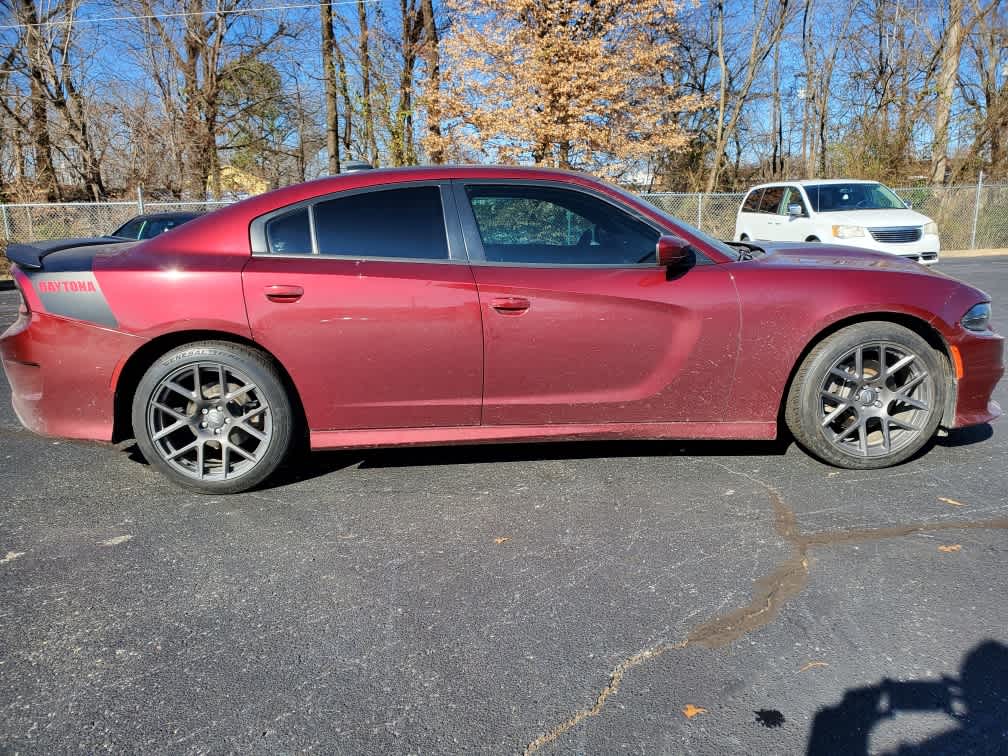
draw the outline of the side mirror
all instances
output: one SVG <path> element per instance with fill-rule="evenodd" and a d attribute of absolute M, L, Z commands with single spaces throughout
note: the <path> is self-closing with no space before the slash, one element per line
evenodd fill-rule
<path fill-rule="evenodd" d="M 793 204 L 789 204 L 787 209 L 789 217 L 800 217 L 804 216 L 804 212 L 802 207 L 800 204 L 794 203 Z"/>
<path fill-rule="evenodd" d="M 657 263 L 670 269 L 683 268 L 693 262 L 694 256 L 692 248 L 688 242 L 680 237 L 672 235 L 662 235 L 658 240 L 656 245 Z"/>

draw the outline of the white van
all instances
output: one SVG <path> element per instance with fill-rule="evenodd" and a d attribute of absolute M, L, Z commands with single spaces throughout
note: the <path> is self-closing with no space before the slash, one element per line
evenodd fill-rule
<path fill-rule="evenodd" d="M 857 247 L 894 254 L 929 265 L 938 262 L 940 249 L 937 224 L 927 217 L 914 211 L 889 188 L 877 182 L 845 180 L 807 180 L 759 185 L 749 190 L 738 212 L 734 239 L 741 241 L 772 241 L 823 242 Z"/>

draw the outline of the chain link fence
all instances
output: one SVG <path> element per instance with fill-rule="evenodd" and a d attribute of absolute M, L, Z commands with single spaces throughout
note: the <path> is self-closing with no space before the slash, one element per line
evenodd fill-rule
<path fill-rule="evenodd" d="M 1008 248 L 1008 184 L 980 184 L 959 186 L 896 188 L 895 192 L 915 210 L 938 223 L 942 249 L 955 250 L 989 248 L 995 249 Z M 728 239 L 734 236 L 736 214 L 746 193 L 700 194 L 678 193 L 653 193 L 641 195 L 666 212 L 685 221 L 718 238 Z"/>
<path fill-rule="evenodd" d="M 211 201 L 189 202 L 145 202 L 140 200 L 99 203 L 64 203 L 0 205 L 0 242 L 38 240 L 107 235 L 133 216 L 143 212 L 210 211 L 228 203 Z M 901 188 L 894 190 L 915 209 L 938 222 L 942 249 L 1008 248 L 1008 185 L 986 185 Z M 733 237 L 737 212 L 745 193 L 650 193 L 642 196 L 670 214 L 687 222 L 718 238 L 728 239 Z"/>
<path fill-rule="evenodd" d="M 229 203 L 212 201 L 190 202 L 164 202 L 121 201 L 98 203 L 64 203 L 0 205 L 0 240 L 11 242 L 101 236 L 110 234 L 129 219 L 141 213 L 156 213 L 182 211 L 208 212 Z"/>

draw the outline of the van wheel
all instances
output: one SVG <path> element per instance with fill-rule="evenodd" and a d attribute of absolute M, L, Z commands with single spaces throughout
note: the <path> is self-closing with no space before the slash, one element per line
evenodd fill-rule
<path fill-rule="evenodd" d="M 741 241 L 745 242 L 750 240 L 750 237 L 746 234 L 743 233 L 740 237 L 740 241 Z"/>
<path fill-rule="evenodd" d="M 817 237 L 813 236 L 809 236 L 805 241 L 808 242 L 815 243 L 819 243 L 822 241 Z"/>
<path fill-rule="evenodd" d="M 274 365 L 263 353 L 231 342 L 209 341 L 183 345 L 163 355 L 145 372 L 132 401 L 132 422 L 138 447 L 149 463 L 176 484 L 201 493 L 217 494 L 242 492 L 264 481 L 285 458 L 292 443 L 293 415 L 289 398 Z"/>
<path fill-rule="evenodd" d="M 800 445 L 820 459 L 835 466 L 854 469 L 882 468 L 901 463 L 914 455 L 932 439 L 940 422 L 945 402 L 947 377 L 944 359 L 920 335 L 902 326 L 887 322 L 863 322 L 841 329 L 816 345 L 801 364 L 788 395 L 785 410 L 786 423 Z"/>

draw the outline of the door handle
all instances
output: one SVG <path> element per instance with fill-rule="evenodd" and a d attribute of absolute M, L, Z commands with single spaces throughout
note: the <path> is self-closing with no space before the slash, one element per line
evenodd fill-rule
<path fill-rule="evenodd" d="M 497 311 L 503 314 L 520 314 L 526 311 L 530 308 L 530 301 L 522 297 L 499 297 L 491 300 L 491 306 Z"/>
<path fill-rule="evenodd" d="M 302 286 L 291 285 L 271 285 L 265 287 L 264 294 L 268 300 L 279 303 L 291 303 L 296 302 L 303 296 L 304 292 Z"/>

